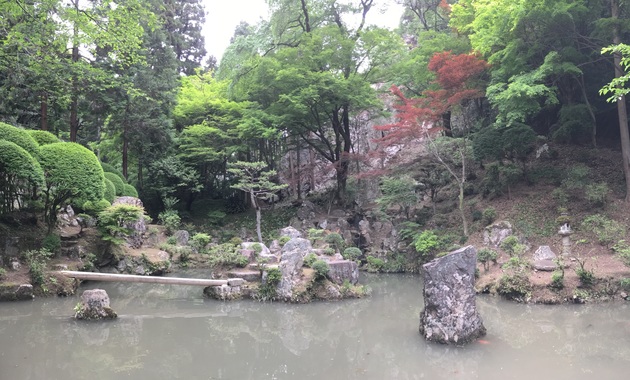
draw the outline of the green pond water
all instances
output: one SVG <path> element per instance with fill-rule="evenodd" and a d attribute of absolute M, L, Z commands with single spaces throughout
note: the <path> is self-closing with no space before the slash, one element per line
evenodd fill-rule
<path fill-rule="evenodd" d="M 36 299 L 32 301 L 0 304 L 0 380 L 57 379 L 447 379 L 621 380 L 630 378 L 630 303 L 552 306 L 515 304 L 484 296 L 478 297 L 478 306 L 488 332 L 484 340 L 464 347 L 446 346 L 425 342 L 418 332 L 418 316 L 423 306 L 421 278 L 409 275 L 376 275 L 362 277 L 361 282 L 369 284 L 373 291 L 369 298 L 336 302 L 319 302 L 303 305 L 249 301 L 224 302 L 202 298 L 202 288 L 146 284 L 86 283 L 79 290 L 102 288 L 110 294 L 111 305 L 119 315 L 118 320 L 103 322 L 74 321 L 71 316 L 79 297 Z"/>

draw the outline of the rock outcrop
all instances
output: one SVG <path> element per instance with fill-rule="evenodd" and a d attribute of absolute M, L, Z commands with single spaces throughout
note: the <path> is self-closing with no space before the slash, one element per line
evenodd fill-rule
<path fill-rule="evenodd" d="M 293 297 L 293 290 L 299 282 L 302 275 L 302 268 L 304 257 L 312 250 L 312 246 L 309 240 L 301 238 L 293 238 L 283 246 L 279 268 L 281 272 L 282 276 L 277 288 L 277 294 L 278 298 L 287 301 L 291 301 Z"/>
<path fill-rule="evenodd" d="M 32 284 L 5 284 L 0 286 L 0 301 L 8 301 L 31 300 L 34 298 L 34 292 Z"/>
<path fill-rule="evenodd" d="M 132 248 L 138 248 L 142 247 L 144 240 L 144 235 L 147 230 L 145 219 L 142 215 L 139 220 L 125 223 L 125 227 L 132 231 L 125 237 L 125 241 L 128 246 Z M 143 203 L 139 198 L 127 196 L 123 196 L 115 199 L 112 205 L 122 204 L 140 207 L 143 209 Z"/>
<path fill-rule="evenodd" d="M 328 262 L 329 268 L 328 276 L 331 281 L 339 285 L 341 285 L 347 280 L 350 284 L 354 285 L 358 282 L 359 274 L 358 266 L 356 262 L 348 260 L 337 260 Z"/>
<path fill-rule="evenodd" d="M 472 246 L 468 246 L 454 251 L 443 257 L 435 259 L 423 266 L 424 280 L 424 297 L 425 307 L 420 316 L 420 332 L 427 340 L 447 344 L 464 344 L 485 335 L 486 331 L 481 318 L 477 311 L 474 286 L 477 250 Z"/>
<path fill-rule="evenodd" d="M 557 257 L 555 253 L 551 249 L 549 246 L 540 246 L 535 252 L 533 256 L 533 265 L 534 269 L 541 271 L 553 271 L 557 268 L 556 261 Z"/>
<path fill-rule="evenodd" d="M 81 297 L 81 300 L 75 309 L 75 318 L 85 320 L 112 319 L 116 318 L 117 315 L 110 307 L 109 297 L 106 291 L 102 289 L 93 289 L 84 291 Z"/>
<path fill-rule="evenodd" d="M 484 245 L 489 245 L 495 247 L 499 247 L 502 241 L 509 236 L 513 234 L 513 229 L 511 224 L 507 221 L 500 221 L 486 227 L 483 234 L 484 240 Z"/>

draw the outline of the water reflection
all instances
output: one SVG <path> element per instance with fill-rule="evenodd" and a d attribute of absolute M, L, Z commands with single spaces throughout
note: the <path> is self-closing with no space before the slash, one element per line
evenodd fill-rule
<path fill-rule="evenodd" d="M 464 348 L 427 344 L 418 333 L 418 316 L 422 306 L 420 279 L 413 276 L 371 276 L 367 279 L 373 290 L 373 296 L 367 299 L 303 305 L 260 303 L 251 301 L 225 302 L 202 299 L 200 288 L 192 287 L 140 284 L 91 284 L 87 286 L 106 288 L 112 300 L 111 305 L 121 315 L 116 321 L 98 322 L 73 321 L 70 317 L 78 297 L 0 304 L 0 379 L 118 379 L 125 377 L 136 379 L 431 379 L 527 379 L 532 377 L 562 379 L 590 379 L 596 375 L 606 379 L 625 379 L 630 357 L 630 336 L 629 307 L 625 304 L 550 306 L 522 305 L 504 302 L 494 298 L 479 298 L 479 308 L 488 331 L 487 344 L 475 343 Z"/>

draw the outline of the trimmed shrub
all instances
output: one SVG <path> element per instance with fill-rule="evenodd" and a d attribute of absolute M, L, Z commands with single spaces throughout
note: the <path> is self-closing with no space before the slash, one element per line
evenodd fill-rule
<path fill-rule="evenodd" d="M 0 140 L 11 141 L 25 150 L 32 156 L 35 158 L 38 158 L 39 150 L 39 145 L 33 137 L 25 130 L 21 128 L 18 128 L 2 122 L 0 122 Z"/>
<path fill-rule="evenodd" d="M 330 268 L 327 262 L 323 260 L 316 260 L 316 261 L 312 263 L 311 268 L 315 271 L 315 275 L 316 279 L 322 279 L 326 278 L 330 269 Z"/>
<path fill-rule="evenodd" d="M 112 165 L 108 163 L 101 162 L 101 166 L 102 166 L 104 172 L 108 173 L 112 173 L 117 175 L 118 177 L 124 181 L 126 181 L 125 180 L 124 176 L 121 171 L 117 169 Z"/>
<path fill-rule="evenodd" d="M 494 222 L 496 219 L 497 214 L 495 208 L 491 207 L 487 207 L 489 208 L 484 209 L 482 213 L 482 219 L 483 223 L 487 226 Z"/>
<path fill-rule="evenodd" d="M 176 210 L 169 209 L 171 210 L 166 210 L 162 212 L 158 215 L 158 219 L 162 225 L 166 226 L 166 234 L 169 235 L 173 234 L 179 227 L 181 223 L 181 219 Z"/>
<path fill-rule="evenodd" d="M 123 180 L 117 175 L 113 173 L 108 172 L 104 172 L 104 177 L 108 179 L 114 184 L 115 188 L 115 195 L 118 196 L 122 196 L 124 191 L 124 186 L 125 184 Z"/>
<path fill-rule="evenodd" d="M 105 188 L 104 194 L 103 197 L 105 199 L 111 203 L 115 200 L 116 196 L 116 190 L 115 186 L 112 181 L 107 178 L 104 178 Z"/>
<path fill-rule="evenodd" d="M 103 198 L 104 188 L 104 175 L 100 163 L 92 151 L 76 143 L 59 142 L 42 146 L 39 152 L 40 165 L 46 174 L 45 195 L 48 208 L 45 212 L 45 219 L 51 231 L 56 222 L 56 212 L 58 207 L 69 199 L 82 200 L 79 204 L 83 204 L 86 200 L 97 201 Z"/>
<path fill-rule="evenodd" d="M 3 195 L 4 201 L 2 202 L 1 211 L 5 213 L 12 211 L 16 200 L 20 201 L 23 194 L 29 194 L 32 187 L 44 185 L 44 176 L 42 168 L 35 158 L 24 149 L 12 142 L 0 140 L 0 175 L 4 180 L 0 182 L 0 191 Z"/>
<path fill-rule="evenodd" d="M 439 238 L 433 231 L 429 230 L 424 230 L 421 234 L 416 237 L 413 242 L 413 245 L 416 251 L 420 254 L 422 259 L 426 260 L 431 257 L 432 254 L 440 248 L 441 242 Z"/>
<path fill-rule="evenodd" d="M 114 244 L 120 244 L 124 241 L 124 237 L 128 235 L 131 231 L 127 226 L 127 222 L 133 222 L 138 220 L 144 215 L 144 209 L 137 206 L 122 204 L 116 204 L 118 205 L 111 206 L 102 211 L 98 215 L 98 220 L 99 230 L 102 235 L 102 239 Z"/>
<path fill-rule="evenodd" d="M 86 201 L 82 206 L 83 211 L 90 215 L 96 215 L 111 206 L 111 204 L 108 200 L 104 199 L 102 199 L 96 202 L 88 201 Z"/>
<path fill-rule="evenodd" d="M 478 261 L 483 265 L 485 271 L 489 271 L 489 262 L 491 261 L 495 263 L 496 263 L 498 255 L 497 252 L 488 248 L 483 248 L 478 251 L 477 256 Z"/>
<path fill-rule="evenodd" d="M 61 142 L 59 138 L 53 134 L 47 131 L 41 130 L 27 130 L 27 132 L 40 146 L 54 143 Z"/>
<path fill-rule="evenodd" d="M 43 239 L 42 244 L 42 249 L 43 249 L 49 252 L 54 253 L 59 252 L 59 251 L 61 247 L 61 239 L 59 235 L 53 234 L 49 234 Z"/>
<path fill-rule="evenodd" d="M 318 255 L 312 252 L 308 254 L 307 254 L 305 258 L 304 257 L 303 265 L 307 267 L 312 267 L 313 263 L 318 260 Z"/>
<path fill-rule="evenodd" d="M 209 244 L 211 240 L 211 236 L 207 234 L 203 233 L 198 233 L 194 235 L 193 235 L 192 239 L 191 244 L 198 252 L 200 252 L 204 251 L 206 246 Z"/>
<path fill-rule="evenodd" d="M 134 186 L 129 184 L 125 184 L 127 183 L 123 184 L 123 190 L 121 195 L 123 196 L 138 197 L 138 193 Z"/>
<path fill-rule="evenodd" d="M 342 256 L 347 260 L 356 260 L 362 255 L 362 251 L 359 248 L 355 247 L 348 247 L 343 251 Z"/>
<path fill-rule="evenodd" d="M 340 251 L 342 251 L 344 247 L 345 243 L 343 237 L 338 233 L 331 233 L 327 235 L 326 235 L 325 239 L 326 243 L 327 243 L 336 249 Z"/>

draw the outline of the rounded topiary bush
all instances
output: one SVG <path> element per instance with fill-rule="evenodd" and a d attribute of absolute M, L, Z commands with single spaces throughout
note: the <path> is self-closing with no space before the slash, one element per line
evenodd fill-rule
<path fill-rule="evenodd" d="M 23 194 L 28 194 L 33 186 L 42 186 L 44 183 L 44 177 L 42 169 L 39 163 L 24 149 L 13 142 L 0 140 L 0 175 L 4 180 L 0 182 L 0 191 L 3 195 L 2 210 L 5 212 L 11 211 L 16 201 L 24 198 Z"/>
<path fill-rule="evenodd" d="M 97 201 L 103 198 L 104 188 L 104 175 L 100 163 L 92 151 L 76 143 L 61 142 L 41 146 L 39 152 L 40 164 L 45 174 L 45 184 L 44 193 L 48 207 L 45 213 L 45 218 L 51 230 L 56 221 L 56 211 L 59 206 L 71 198 L 84 201 L 80 203 L 81 205 L 86 201 Z"/>
<path fill-rule="evenodd" d="M 123 180 L 117 175 L 113 173 L 109 172 L 104 172 L 104 177 L 111 181 L 114 184 L 115 188 L 115 195 L 120 196 L 122 196 L 124 191 L 124 186 L 125 184 Z"/>
<path fill-rule="evenodd" d="M 134 186 L 133 186 L 129 184 L 124 184 L 123 187 L 123 191 L 121 195 L 123 196 L 138 197 L 138 193 Z"/>
<path fill-rule="evenodd" d="M 311 267 L 315 272 L 315 277 L 318 279 L 322 279 L 326 278 L 330 269 L 329 265 L 326 261 L 322 260 L 317 260 L 312 263 Z"/>
<path fill-rule="evenodd" d="M 26 130 L 12 126 L 8 124 L 0 122 L 0 140 L 10 141 L 21 147 L 25 150 L 36 159 L 38 157 L 38 153 L 39 145 L 36 141 Z"/>
<path fill-rule="evenodd" d="M 347 247 L 343 252 L 342 256 L 347 260 L 355 260 L 359 258 L 362 254 L 362 250 L 356 247 Z"/>
<path fill-rule="evenodd" d="M 54 143 L 61 142 L 59 138 L 53 134 L 47 131 L 41 130 L 27 130 L 27 132 L 40 146 Z"/>
<path fill-rule="evenodd" d="M 111 203 L 115 200 L 116 196 L 116 188 L 112 181 L 105 177 L 104 180 L 105 185 L 105 189 L 103 197 L 105 199 Z"/>
<path fill-rule="evenodd" d="M 102 162 L 101 161 L 101 165 L 102 167 L 104 172 L 109 173 L 114 173 L 124 181 L 124 176 L 121 171 L 117 169 L 112 165 L 108 163 Z"/>

